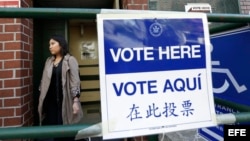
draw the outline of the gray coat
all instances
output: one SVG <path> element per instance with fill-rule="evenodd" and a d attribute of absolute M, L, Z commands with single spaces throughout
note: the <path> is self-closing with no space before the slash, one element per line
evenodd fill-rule
<path fill-rule="evenodd" d="M 83 115 L 82 108 L 81 110 L 81 105 L 79 102 L 80 109 L 78 113 L 77 114 L 73 114 L 73 101 L 74 95 L 75 97 L 77 93 L 80 93 L 80 82 L 78 64 L 77 60 L 73 57 L 68 54 L 66 56 L 65 54 L 62 64 L 62 81 L 63 93 L 62 110 L 62 114 L 63 124 L 71 124 L 78 123 L 81 119 Z M 39 103 L 38 108 L 39 117 L 40 125 L 41 125 L 43 118 L 44 120 L 43 110 L 42 112 L 43 103 L 49 88 L 52 75 L 53 62 L 55 58 L 53 55 L 46 60 L 40 85 L 39 89 L 40 89 Z"/>

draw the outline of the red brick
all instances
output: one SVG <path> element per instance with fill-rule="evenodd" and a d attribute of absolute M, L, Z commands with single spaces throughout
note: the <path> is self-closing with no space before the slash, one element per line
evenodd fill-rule
<path fill-rule="evenodd" d="M 29 37 L 26 35 L 22 34 L 21 36 L 21 40 L 25 43 L 29 43 Z"/>
<path fill-rule="evenodd" d="M 20 98 L 16 98 L 4 99 L 4 107 L 18 106 L 22 105 L 22 98 L 18 97 Z"/>
<path fill-rule="evenodd" d="M 23 126 L 32 126 L 33 122 L 33 116 L 31 111 L 31 116 L 30 116 L 26 119 L 25 120 Z"/>
<path fill-rule="evenodd" d="M 5 118 L 4 121 L 4 126 L 10 126 L 21 125 L 22 123 L 22 117 L 14 117 L 10 118 Z"/>
<path fill-rule="evenodd" d="M 14 60 L 10 61 L 4 61 L 4 67 L 5 69 L 12 68 L 22 68 L 22 64 L 21 60 Z"/>
<path fill-rule="evenodd" d="M 27 52 L 21 51 L 16 51 L 16 58 L 14 59 L 28 59 L 28 57 L 29 57 Z"/>
<path fill-rule="evenodd" d="M 31 53 L 29 53 L 29 60 L 33 60 L 33 54 Z"/>
<path fill-rule="evenodd" d="M 10 59 L 14 59 L 14 52 L 0 52 L 0 60 Z"/>
<path fill-rule="evenodd" d="M 29 27 L 29 19 L 23 18 L 21 21 L 23 26 Z"/>
<path fill-rule="evenodd" d="M 1 89 L 0 92 L 1 93 L 0 98 L 13 97 L 14 95 L 14 90 L 12 89 Z"/>
<path fill-rule="evenodd" d="M 28 60 L 29 61 L 24 60 L 23 63 L 23 68 L 30 68 L 32 64 L 32 62 Z"/>
<path fill-rule="evenodd" d="M 3 80 L 0 80 L 0 88 L 3 88 Z M 1 94 L 1 89 L 0 92 Z"/>
<path fill-rule="evenodd" d="M 5 45 L 5 50 L 20 50 L 21 48 L 21 42 L 8 42 L 4 43 Z"/>
<path fill-rule="evenodd" d="M 16 24 L 14 25 L 5 25 L 5 32 L 21 32 L 21 25 Z"/>
<path fill-rule="evenodd" d="M 27 85 L 26 87 L 18 88 L 15 89 L 16 96 L 22 96 L 28 93 L 29 92 L 29 88 Z"/>
<path fill-rule="evenodd" d="M 12 79 L 8 80 L 4 80 L 4 86 L 5 88 L 14 87 L 18 87 L 23 86 L 21 79 Z"/>
<path fill-rule="evenodd" d="M 24 78 L 24 80 L 23 84 L 26 85 L 30 85 L 31 83 L 31 78 Z"/>
<path fill-rule="evenodd" d="M 30 94 L 28 94 L 24 96 L 23 99 L 23 103 L 29 103 L 32 99 L 32 95 Z"/>
<path fill-rule="evenodd" d="M 0 70 L 0 79 L 3 78 L 12 78 L 13 76 L 13 71 L 11 70 Z"/>
<path fill-rule="evenodd" d="M 12 33 L 0 33 L 0 41 L 13 41 L 14 39 L 14 34 Z"/>
<path fill-rule="evenodd" d="M 33 70 L 31 69 L 29 69 L 29 76 L 33 76 Z"/>
<path fill-rule="evenodd" d="M 146 4 L 144 5 L 143 6 L 143 10 L 148 10 L 148 5 Z"/>
<path fill-rule="evenodd" d="M 3 50 L 3 43 L 0 43 L 0 51 Z"/>
<path fill-rule="evenodd" d="M 0 18 L 0 24 L 13 23 L 14 23 L 14 18 Z"/>
<path fill-rule="evenodd" d="M 28 44 L 28 41 L 27 43 L 23 43 L 23 50 L 31 52 L 32 51 L 31 48 L 30 44 Z"/>
<path fill-rule="evenodd" d="M 148 4 L 148 0 L 133 0 L 133 4 Z"/>
<path fill-rule="evenodd" d="M 30 19 L 29 22 L 29 29 L 32 31 L 33 31 L 33 28 L 34 24 L 33 23 L 33 19 Z M 34 32 L 32 32 L 32 33 L 33 33 Z"/>
<path fill-rule="evenodd" d="M 3 32 L 3 25 L 0 25 L 0 32 Z"/>
<path fill-rule="evenodd" d="M 0 108 L 4 107 L 3 106 L 2 102 L 3 103 L 2 101 L 4 100 L 0 99 Z"/>
<path fill-rule="evenodd" d="M 9 117 L 14 116 L 14 109 L 12 108 L 5 109 L 7 108 L 3 109 L 0 109 L 0 117 Z"/>
<path fill-rule="evenodd" d="M 4 119 L 0 118 L 0 127 L 4 126 L 3 125 L 3 120 Z"/>
<path fill-rule="evenodd" d="M 16 75 L 14 76 L 19 77 L 24 77 L 28 76 L 29 70 L 27 69 L 23 69 L 19 70 L 16 70 L 15 73 Z"/>
<path fill-rule="evenodd" d="M 30 35 L 30 29 L 28 27 L 24 26 L 22 26 L 23 28 L 22 32 L 27 35 Z"/>
<path fill-rule="evenodd" d="M 135 0 L 127 0 L 126 3 L 127 4 L 133 4 L 134 2 L 133 1 Z"/>
<path fill-rule="evenodd" d="M 129 4 L 128 7 L 128 9 L 135 10 L 144 10 L 142 9 L 143 7 L 143 6 L 139 4 L 135 5 L 133 4 Z"/>
<path fill-rule="evenodd" d="M 21 7 L 28 7 L 28 5 L 26 3 L 22 2 L 21 5 Z"/>
<path fill-rule="evenodd" d="M 27 7 L 32 7 L 33 5 L 32 1 L 30 0 L 25 0 L 21 1 L 21 4 L 25 4 L 23 5 Z M 22 7 L 23 7 L 23 6 L 22 5 Z"/>
<path fill-rule="evenodd" d="M 24 104 L 24 105 L 21 106 L 23 107 L 19 107 L 15 109 L 15 113 L 17 117 L 18 116 L 22 115 L 29 110 L 28 104 Z"/>
<path fill-rule="evenodd" d="M 17 7 L 15 6 L 18 6 L 19 2 L 15 0 L 16 1 L 6 0 L 2 0 L 1 2 L 0 0 L 0 5 L 4 7 L 9 5 Z"/>
<path fill-rule="evenodd" d="M 24 121 L 25 121 L 31 118 L 32 116 L 32 111 L 30 110 L 24 114 Z"/>
<path fill-rule="evenodd" d="M 31 120 L 32 120 L 33 114 L 32 116 L 32 111 L 28 111 L 28 112 L 24 114 L 24 125 L 25 123 L 27 127 L 29 125 Z"/>
<path fill-rule="evenodd" d="M 15 21 L 15 23 L 21 23 L 22 18 L 16 18 Z"/>
<path fill-rule="evenodd" d="M 15 40 L 17 41 L 21 41 L 21 33 L 15 33 L 16 37 Z"/>
<path fill-rule="evenodd" d="M 15 116 L 21 116 L 23 114 L 22 111 L 21 107 L 17 107 L 19 108 L 15 108 Z"/>

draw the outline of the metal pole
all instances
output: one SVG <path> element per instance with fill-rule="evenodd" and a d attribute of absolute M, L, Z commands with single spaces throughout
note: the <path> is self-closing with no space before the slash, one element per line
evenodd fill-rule
<path fill-rule="evenodd" d="M 96 19 L 96 14 L 97 14 L 101 13 L 101 9 L 96 9 L 76 8 L 0 8 L 0 17 L 17 18 L 67 18 L 65 19 L 74 18 L 95 19 Z M 210 22 L 214 22 L 231 23 L 248 23 L 250 20 L 250 15 L 236 14 L 222 14 L 208 13 L 207 15 L 209 23 Z M 115 11 L 119 13 L 124 13 L 125 10 L 112 10 L 111 12 L 115 13 Z M 133 10 L 131 13 L 139 11 L 139 10 Z M 145 13 L 150 12 L 150 11 L 145 11 Z M 164 11 L 167 13 L 169 13 L 169 11 Z M 142 12 L 144 12 L 140 10 L 140 14 Z M 156 11 L 151 11 L 153 12 L 158 12 Z M 165 13 L 161 11 L 160 11 L 161 13 Z M 127 10 L 129 12 L 131 10 Z"/>
<path fill-rule="evenodd" d="M 230 107 L 232 109 L 237 109 L 237 111 L 242 112 L 250 112 L 250 106 L 243 105 L 238 103 L 227 101 L 229 100 L 220 99 L 222 98 L 214 98 L 216 104 L 218 104 L 222 105 L 226 107 Z M 250 119 L 249 120 L 250 122 Z"/>
<path fill-rule="evenodd" d="M 210 34 L 221 33 L 219 32 L 227 31 L 238 28 L 248 26 L 248 24 L 246 23 L 224 23 L 222 24 L 217 26 L 213 26 L 209 28 L 209 29 Z"/>
<path fill-rule="evenodd" d="M 98 124 L 90 126 L 91 125 L 80 125 L 82 124 L 76 125 L 68 125 L 48 126 L 40 126 L 20 127 L 16 127 L 0 128 L 0 140 L 3 139 L 39 139 L 44 138 L 65 137 L 76 137 L 76 139 L 80 139 L 90 137 L 98 136 L 102 136 L 102 132 L 101 123 L 98 123 Z M 250 112 L 242 112 L 240 113 L 234 113 L 222 114 L 216 115 L 217 123 L 218 125 L 223 124 L 228 124 L 241 123 L 250 122 Z"/>
<path fill-rule="evenodd" d="M 246 23 L 250 22 L 250 15 L 242 14 L 218 14 L 212 13 L 214 14 L 208 13 L 207 15 L 209 23 L 210 22 L 215 22 L 230 23 Z"/>
<path fill-rule="evenodd" d="M 78 133 L 79 131 L 84 130 L 85 132 L 86 133 L 81 133 L 81 137 L 83 138 L 85 137 L 86 138 L 90 136 L 94 136 L 100 134 L 101 132 L 101 127 L 91 127 L 91 125 L 75 124 L 77 125 L 68 125 L 48 126 L 37 126 L 17 127 L 6 127 L 0 128 L 0 140 L 5 139 L 40 139 L 45 138 L 64 137 L 74 137 L 79 134 Z"/>
<path fill-rule="evenodd" d="M 250 112 L 242 112 L 240 113 L 236 113 L 232 114 L 234 113 L 222 114 L 216 115 L 217 123 L 218 125 L 223 124 L 228 124 L 243 123 L 250 122 Z"/>
<path fill-rule="evenodd" d="M 47 18 L 47 19 L 51 18 L 55 19 L 56 18 L 66 19 L 75 18 L 94 19 L 96 19 L 96 14 L 100 13 L 100 9 L 94 9 L 76 8 L 0 8 L 0 17 L 5 18 Z"/>

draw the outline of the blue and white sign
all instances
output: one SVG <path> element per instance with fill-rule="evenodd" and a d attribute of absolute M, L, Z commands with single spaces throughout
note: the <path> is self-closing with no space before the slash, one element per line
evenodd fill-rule
<path fill-rule="evenodd" d="M 213 86 L 214 96 L 219 98 L 240 104 L 247 105 L 245 106 L 250 106 L 250 95 L 248 90 L 250 87 L 250 74 L 249 76 L 250 68 L 247 66 L 250 66 L 250 47 L 249 49 L 250 44 L 249 40 L 250 36 L 250 29 L 248 26 L 247 28 L 239 29 L 232 31 L 211 36 L 211 41 L 213 46 L 212 53 L 212 66 Z"/>
<path fill-rule="evenodd" d="M 99 59 L 100 77 L 102 115 L 103 137 L 105 139 L 120 138 L 154 134 L 189 129 L 214 126 L 216 125 L 212 88 L 211 70 L 210 41 L 208 31 L 208 27 L 206 14 L 200 13 L 152 14 L 149 13 L 145 14 L 101 14 L 97 15 L 98 29 Z"/>
<path fill-rule="evenodd" d="M 250 106 L 250 97 L 249 93 L 250 83 L 250 68 L 248 67 L 250 64 L 250 47 L 249 49 L 250 44 L 249 40 L 250 36 L 250 27 L 245 27 L 243 28 L 237 29 L 230 31 L 217 34 L 211 36 L 211 42 L 213 46 L 212 51 L 212 71 L 213 85 L 214 97 L 227 101 L 235 103 L 235 105 L 239 104 L 241 105 Z M 219 126 L 199 129 L 200 135 L 210 141 L 223 141 L 224 137 L 223 136 L 223 126 L 221 125 Z M 219 104 L 216 103 L 216 114 L 231 113 L 239 112 L 241 110 Z"/>

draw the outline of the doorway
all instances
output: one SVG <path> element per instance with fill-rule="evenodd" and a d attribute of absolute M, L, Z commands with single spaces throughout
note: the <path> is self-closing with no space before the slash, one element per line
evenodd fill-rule
<path fill-rule="evenodd" d="M 97 35 L 95 19 L 91 20 L 79 19 L 33 19 L 34 33 L 34 48 L 33 73 L 34 117 L 34 125 L 39 125 L 39 122 L 37 110 L 39 93 L 39 90 L 38 90 L 40 82 L 45 61 L 50 55 L 48 48 L 48 43 L 49 37 L 53 34 L 60 34 L 65 36 L 69 44 L 69 49 L 76 58 L 79 63 L 79 67 L 81 75 L 81 83 L 82 87 L 81 94 L 81 100 L 85 114 L 90 120 L 86 120 L 86 122 L 100 122 L 100 115 L 99 117 L 100 110 L 100 104 L 99 81 L 98 62 L 96 57 L 98 56 L 97 47 Z M 119 8 L 119 0 L 101 0 L 103 1 L 95 0 L 69 0 L 35 0 L 34 3 L 34 7 L 45 8 L 81 8 L 108 9 Z M 91 55 L 91 47 L 95 46 L 94 51 Z M 89 49 L 84 51 L 79 49 Z M 98 118 L 93 118 L 93 116 L 97 117 L 98 112 Z M 85 54 L 81 56 L 81 55 L 77 53 Z M 81 31 L 84 33 L 81 36 Z"/>

